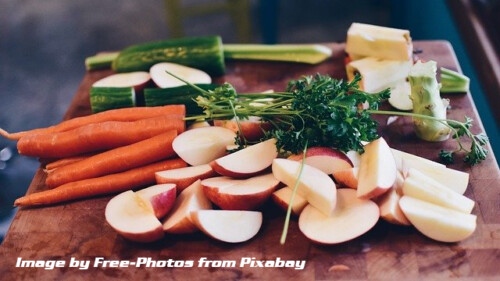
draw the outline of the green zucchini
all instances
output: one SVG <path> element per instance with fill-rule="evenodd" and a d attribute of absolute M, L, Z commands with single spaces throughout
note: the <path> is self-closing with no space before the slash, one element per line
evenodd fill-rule
<path fill-rule="evenodd" d="M 224 55 L 226 59 L 243 60 L 281 61 L 312 64 L 317 64 L 332 56 L 332 50 L 326 46 L 315 44 L 297 44 L 295 45 L 289 44 L 267 45 L 251 44 L 226 44 L 224 47 Z"/>
<path fill-rule="evenodd" d="M 223 75 L 225 71 L 224 58 L 221 38 L 218 36 L 206 36 L 204 37 L 182 38 L 141 44 L 132 46 L 121 51 L 117 57 L 112 61 L 112 69 L 118 72 L 148 71 L 151 66 L 160 62 L 172 62 L 202 70 L 214 76 L 218 76 Z"/>
<path fill-rule="evenodd" d="M 90 91 L 90 102 L 91 108 L 93 113 L 95 113 L 112 109 L 122 108 L 129 107 L 134 107 L 136 104 L 136 96 L 135 91 L 133 87 L 125 87 L 121 88 L 109 87 L 92 87 Z"/>
<path fill-rule="evenodd" d="M 192 100 L 201 94 L 200 92 L 188 85 L 181 86 L 170 88 L 147 88 L 144 90 L 145 106 L 161 106 L 171 104 L 182 104 L 186 105 L 186 111 L 188 115 L 195 114 L 200 114 L 204 111 Z M 205 90 L 211 90 L 215 89 L 219 85 L 211 84 L 197 84 L 197 86 Z"/>

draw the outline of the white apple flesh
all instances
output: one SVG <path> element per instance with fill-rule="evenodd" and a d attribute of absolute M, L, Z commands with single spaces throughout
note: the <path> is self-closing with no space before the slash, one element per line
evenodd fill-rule
<path fill-rule="evenodd" d="M 275 203 L 284 210 L 287 211 L 289 207 L 291 200 L 293 192 L 293 189 L 289 187 L 279 189 L 272 194 L 272 198 Z M 292 207 L 292 213 L 296 215 L 300 215 L 300 214 L 304 208 L 308 203 L 307 202 L 304 198 L 297 194 L 296 193 L 293 202 L 291 203 Z"/>
<path fill-rule="evenodd" d="M 299 220 L 299 228 L 304 235 L 309 239 L 314 242 L 322 244 L 336 244 L 351 240 L 362 235 L 374 227 L 379 218 L 379 208 L 373 201 L 357 198 L 356 194 L 356 190 L 350 189 L 338 189 L 337 193 L 337 205 L 334 212 L 328 216 L 324 214 L 311 205 L 306 206 L 300 215 Z"/>
<path fill-rule="evenodd" d="M 211 78 L 208 74 L 203 71 L 197 69 L 174 63 L 163 62 L 153 65 L 150 69 L 150 74 L 152 79 L 156 85 L 160 88 L 169 88 L 182 86 L 186 85 L 184 82 L 170 75 L 165 71 L 167 71 L 193 84 L 208 84 L 212 83 Z"/>
<path fill-rule="evenodd" d="M 138 242 L 151 242 L 161 239 L 164 235 L 163 229 L 161 224 L 145 201 L 132 191 L 126 191 L 112 198 L 108 203 L 105 210 L 105 218 L 109 225 L 122 236 L 130 240 Z"/>
<path fill-rule="evenodd" d="M 279 184 L 278 180 L 274 178 L 273 174 L 265 174 L 246 179 L 234 179 L 226 177 L 217 177 L 204 180 L 201 182 L 205 195 L 216 205 L 225 210 L 255 210 L 265 202 L 273 193 Z"/>
<path fill-rule="evenodd" d="M 409 225 L 411 224 L 403 213 L 399 205 L 399 201 L 402 196 L 402 187 L 404 183 L 404 179 L 401 173 L 398 172 L 396 181 L 392 188 L 387 192 L 379 198 L 377 198 L 376 202 L 379 207 L 380 211 L 380 217 L 384 220 L 388 222 L 393 224 L 404 225 Z"/>
<path fill-rule="evenodd" d="M 163 229 L 166 233 L 177 234 L 192 233 L 198 231 L 198 228 L 192 223 L 190 218 L 191 212 L 203 210 L 211 209 L 211 203 L 206 197 L 203 192 L 201 184 L 201 181 L 198 180 L 182 191 L 179 195 L 170 213 L 163 222 Z"/>
<path fill-rule="evenodd" d="M 353 189 L 357 189 L 358 181 L 358 176 L 359 168 L 357 167 L 353 167 L 355 168 L 350 168 L 334 172 L 333 176 L 337 183 L 345 187 L 348 187 Z"/>
<path fill-rule="evenodd" d="M 379 138 L 364 146 L 365 151 L 361 156 L 361 160 L 359 168 L 357 194 L 359 198 L 370 199 L 378 196 L 388 191 L 393 185 L 396 180 L 397 169 L 395 161 L 391 150 L 383 138 Z"/>
<path fill-rule="evenodd" d="M 231 130 L 237 133 L 241 127 L 241 134 L 249 141 L 256 141 L 260 139 L 264 136 L 264 133 L 272 128 L 272 124 L 268 122 L 262 122 L 259 117 L 250 116 L 248 120 L 239 120 L 239 127 L 237 120 L 214 120 L 214 126 L 218 126 L 226 128 Z"/>
<path fill-rule="evenodd" d="M 240 243 L 249 240 L 255 236 L 261 228 L 262 222 L 262 213 L 253 211 L 240 211 L 218 210 L 199 210 L 191 213 L 191 220 L 202 232 L 211 237 L 218 240 L 229 243 Z"/>
<path fill-rule="evenodd" d="M 140 72 L 119 73 L 108 76 L 99 80 L 92 85 L 94 87 L 120 87 L 118 88 L 127 87 L 133 87 L 135 91 L 139 91 L 143 89 L 147 85 L 151 79 L 150 73 L 146 72 L 138 71 Z"/>
<path fill-rule="evenodd" d="M 159 184 L 164 184 L 168 183 L 175 184 L 178 192 L 182 191 L 184 189 L 196 181 L 196 180 L 205 179 L 216 175 L 216 174 L 208 163 L 203 165 L 186 167 L 157 172 L 155 174 L 156 182 Z"/>
<path fill-rule="evenodd" d="M 275 178 L 282 182 L 287 186 L 294 187 L 298 179 L 297 194 L 307 200 L 307 202 L 317 208 L 321 212 L 326 215 L 329 215 L 334 210 L 336 202 L 336 194 L 337 192 L 335 184 L 329 176 L 320 170 L 311 166 L 304 164 L 301 176 L 299 177 L 300 168 L 302 164 L 296 161 L 285 159 L 275 159 L 272 166 L 272 170 Z"/>
<path fill-rule="evenodd" d="M 403 196 L 399 202 L 400 207 L 405 215 L 414 227 L 426 236 L 432 239 L 443 242 L 457 242 L 463 240 L 472 235 L 476 228 L 476 216 L 474 215 L 464 213 L 440 206 L 427 202 L 407 196 Z"/>
<path fill-rule="evenodd" d="M 277 156 L 278 154 L 276 146 L 276 139 L 270 139 L 263 142 L 250 146 L 238 151 L 215 160 L 210 163 L 214 171 L 221 175 L 236 178 L 241 178 L 250 177 L 259 173 L 271 166 L 272 162 Z M 217 126 L 212 128 L 218 128 Z"/>
<path fill-rule="evenodd" d="M 207 164 L 216 159 L 225 155 L 226 153 L 226 146 L 234 144 L 236 134 L 232 131 L 228 129 L 219 127 L 205 127 L 203 128 L 199 128 L 186 131 L 177 136 L 174 140 L 172 144 L 173 149 L 181 159 L 193 166 Z"/>
<path fill-rule="evenodd" d="M 151 210 L 155 215 L 159 219 L 163 217 L 170 211 L 173 206 L 176 199 L 176 188 L 175 184 L 159 184 L 137 191 L 136 195 L 143 199 L 146 205 L 148 205 Z"/>
<path fill-rule="evenodd" d="M 345 154 L 340 151 L 327 147 L 310 147 L 306 152 L 306 161 L 305 163 L 309 165 L 319 169 L 327 174 L 332 174 L 337 171 L 343 170 L 354 167 L 351 161 Z M 303 157 L 303 154 L 296 154 L 288 157 L 288 159 L 296 161 L 302 161 Z"/>

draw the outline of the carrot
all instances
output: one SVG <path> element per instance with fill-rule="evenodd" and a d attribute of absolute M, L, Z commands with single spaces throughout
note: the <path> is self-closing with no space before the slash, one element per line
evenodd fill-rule
<path fill-rule="evenodd" d="M 56 169 L 66 165 L 78 162 L 92 156 L 92 154 L 90 155 L 82 155 L 64 158 L 59 159 L 49 163 L 45 165 L 45 169 L 43 169 L 47 172 L 50 172 Z"/>
<path fill-rule="evenodd" d="M 155 172 L 161 171 L 167 169 L 174 169 L 188 166 L 185 162 L 180 159 L 172 159 L 151 164 L 119 173 L 96 178 L 82 180 L 65 184 L 55 189 L 46 190 L 38 193 L 33 193 L 17 199 L 13 205 L 18 206 L 48 205 L 67 201 L 101 195 L 116 193 L 149 185 L 155 184 Z"/>
<path fill-rule="evenodd" d="M 150 107 L 140 107 L 116 109 L 76 118 L 64 121 L 56 125 L 49 127 L 36 129 L 14 133 L 10 133 L 0 128 L 0 135 L 8 139 L 17 140 L 24 136 L 35 134 L 42 134 L 60 132 L 66 131 L 90 124 L 108 121 L 132 121 L 166 115 L 175 115 L 182 119 L 185 115 L 185 105 L 166 105 L 168 106 Z"/>
<path fill-rule="evenodd" d="M 106 150 L 135 143 L 153 137 L 174 128 L 178 133 L 182 133 L 185 129 L 185 122 L 181 119 L 168 115 L 139 120 L 130 122 L 110 121 L 85 125 L 81 127 L 67 131 L 56 133 L 40 134 L 28 135 L 20 138 L 17 144 L 18 152 L 23 155 L 47 158 L 61 158 L 74 156 L 86 153 Z"/>
<path fill-rule="evenodd" d="M 156 136 L 130 145 L 117 148 L 95 155 L 81 161 L 58 168 L 48 175 L 46 181 L 47 186 L 52 187 L 56 187 L 66 183 L 91 178 L 102 176 L 131 169 L 159 161 L 175 155 L 172 147 L 172 143 L 177 134 L 176 130 L 171 130 L 167 132 Z"/>

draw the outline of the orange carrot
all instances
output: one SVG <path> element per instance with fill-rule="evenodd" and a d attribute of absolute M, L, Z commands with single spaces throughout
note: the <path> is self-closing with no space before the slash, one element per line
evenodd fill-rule
<path fill-rule="evenodd" d="M 78 162 L 87 158 L 93 155 L 93 154 L 88 155 L 86 155 L 88 154 L 82 155 L 64 158 L 59 159 L 49 163 L 45 165 L 45 169 L 43 169 L 47 172 L 49 172 L 66 165 Z"/>
<path fill-rule="evenodd" d="M 14 204 L 16 206 L 22 206 L 45 205 L 54 204 L 71 200 L 86 198 L 99 195 L 112 194 L 149 185 L 155 184 L 155 172 L 171 169 L 186 167 L 186 163 L 180 159 L 172 159 L 129 170 L 124 172 L 105 176 L 68 183 L 57 188 L 30 194 L 17 199 Z"/>
<path fill-rule="evenodd" d="M 48 175 L 46 181 L 47 186 L 54 188 L 63 184 L 80 180 L 102 176 L 124 171 L 159 161 L 175 155 L 172 147 L 172 143 L 177 134 L 176 130 L 171 130 L 167 132 L 156 136 L 130 145 L 117 148 L 95 155 L 81 161 L 58 168 Z"/>
<path fill-rule="evenodd" d="M 132 121 L 166 115 L 176 115 L 180 118 L 185 116 L 185 105 L 166 105 L 168 106 L 150 107 L 140 107 L 116 109 L 76 118 L 64 121 L 56 125 L 49 127 L 36 129 L 14 133 L 10 133 L 0 128 L 0 135 L 11 140 L 17 140 L 24 136 L 35 134 L 42 134 L 60 132 L 66 131 L 90 124 L 108 121 Z"/>
<path fill-rule="evenodd" d="M 74 156 L 86 153 L 106 150 L 135 143 L 174 129 L 181 134 L 185 129 L 185 122 L 181 119 L 167 115 L 165 116 L 156 117 L 129 122 L 114 121 L 110 121 L 85 125 L 81 127 L 67 131 L 56 133 L 40 134 L 28 135 L 20 138 L 17 144 L 18 152 L 23 155 L 46 158 L 61 158 Z"/>

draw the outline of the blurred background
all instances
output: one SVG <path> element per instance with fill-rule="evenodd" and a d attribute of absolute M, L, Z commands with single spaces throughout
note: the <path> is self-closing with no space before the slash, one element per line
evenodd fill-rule
<path fill-rule="evenodd" d="M 452 43 L 464 73 L 471 78 L 471 92 L 494 150 L 499 151 L 498 111 L 500 92 L 493 93 L 495 85 L 489 79 L 499 82 L 498 71 L 499 63 L 482 55 L 491 55 L 491 49 L 480 47 L 489 39 L 497 49 L 493 49 L 493 55 L 498 55 L 499 0 L 409 0 L 405 1 L 391 0 L 167 0 L 116 1 L 106 0 L 71 1 L 55 0 L 0 0 L 0 126 L 8 131 L 18 131 L 51 125 L 60 121 L 85 73 L 84 58 L 101 51 L 118 50 L 135 43 L 184 36 L 219 34 L 226 43 L 246 42 L 259 43 L 288 43 L 341 42 L 345 40 L 347 29 L 353 21 L 409 29 L 414 40 L 444 39 Z M 16 209 L 12 208 L 14 199 L 24 194 L 39 165 L 38 160 L 17 155 L 14 142 L 0 138 L 0 241 L 7 230 Z M 478 22 L 484 27 L 486 39 L 473 26 Z"/>

